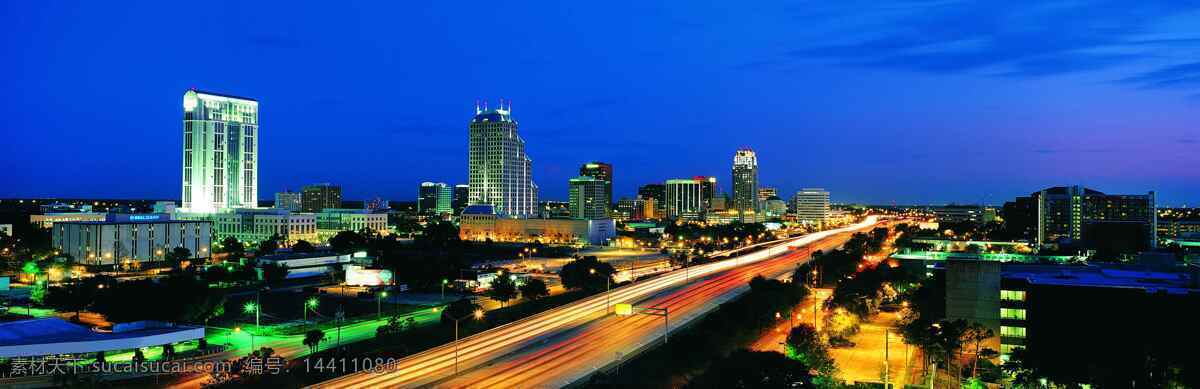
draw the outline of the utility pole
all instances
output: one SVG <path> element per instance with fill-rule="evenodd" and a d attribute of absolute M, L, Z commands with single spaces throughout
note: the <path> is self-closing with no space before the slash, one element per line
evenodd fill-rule
<path fill-rule="evenodd" d="M 885 389 L 890 388 L 889 363 L 890 330 L 885 328 L 885 342 L 884 365 L 884 385 Z"/>

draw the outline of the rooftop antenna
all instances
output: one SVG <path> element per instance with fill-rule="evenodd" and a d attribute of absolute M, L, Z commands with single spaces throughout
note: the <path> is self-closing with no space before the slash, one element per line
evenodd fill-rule
<path fill-rule="evenodd" d="M 487 111 L 488 109 L 488 100 L 485 99 L 483 102 L 484 106 L 484 111 Z"/>
<path fill-rule="evenodd" d="M 511 99 L 509 99 L 508 104 L 508 110 L 511 115 L 512 112 L 512 103 Z"/>
<path fill-rule="evenodd" d="M 504 100 L 503 98 L 499 98 L 499 103 L 498 108 L 499 110 L 503 110 L 504 108 Z"/>
<path fill-rule="evenodd" d="M 475 113 L 478 114 L 481 112 L 480 109 L 480 100 L 477 98 L 475 101 Z"/>

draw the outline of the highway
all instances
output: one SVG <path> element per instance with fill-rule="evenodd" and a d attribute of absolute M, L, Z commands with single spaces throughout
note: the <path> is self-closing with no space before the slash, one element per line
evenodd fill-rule
<path fill-rule="evenodd" d="M 690 321 L 746 290 L 748 280 L 757 274 L 772 277 L 789 272 L 814 249 L 825 249 L 840 246 L 850 233 L 874 226 L 876 218 L 872 217 L 862 223 L 835 230 L 825 231 L 787 240 L 764 250 L 725 260 L 673 271 L 659 277 L 614 289 L 607 295 L 603 293 L 462 339 L 458 345 L 457 358 L 461 376 L 454 376 L 455 346 L 452 342 L 405 358 L 382 372 L 362 372 L 348 375 L 316 385 L 321 388 L 402 387 L 432 386 L 459 387 L 558 387 L 571 383 L 616 360 L 619 352 L 625 355 L 661 340 L 664 320 L 660 317 L 641 315 L 622 317 L 606 314 L 606 298 L 613 303 L 632 303 L 636 306 L 665 308 L 669 309 L 671 327 Z M 797 250 L 787 246 L 805 246 Z"/>

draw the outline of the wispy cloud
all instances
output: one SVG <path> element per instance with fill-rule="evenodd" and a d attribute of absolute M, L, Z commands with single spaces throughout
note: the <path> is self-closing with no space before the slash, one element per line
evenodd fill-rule
<path fill-rule="evenodd" d="M 1200 2 L 1172 0 L 1123 1 L 1119 0 L 1035 1 L 938 1 L 918 0 L 889 5 L 849 0 L 844 5 L 819 9 L 821 17 L 832 22 L 824 40 L 808 39 L 784 53 L 783 58 L 830 61 L 837 64 L 936 73 L 961 73 L 972 72 L 1009 77 L 1038 77 L 1115 69 L 1128 65 L 1154 66 L 1146 60 L 1170 61 L 1177 48 L 1200 49 L 1200 31 L 1172 26 L 1165 22 L 1180 16 L 1199 14 Z M 1134 74 L 1121 81 L 1145 88 L 1188 87 L 1200 85 L 1200 63 L 1171 65 Z M 777 68 L 778 56 L 750 61 L 734 67 L 741 70 Z"/>

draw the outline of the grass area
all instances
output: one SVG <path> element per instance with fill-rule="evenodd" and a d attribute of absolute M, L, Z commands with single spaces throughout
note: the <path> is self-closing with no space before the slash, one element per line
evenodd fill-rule
<path fill-rule="evenodd" d="M 344 325 L 377 318 L 377 314 L 381 313 L 383 317 L 412 312 L 429 307 L 406 304 L 394 304 L 386 301 L 378 302 L 370 298 L 345 298 L 334 295 L 296 291 L 281 291 L 277 292 L 265 292 L 258 295 L 250 294 L 229 297 L 225 305 L 225 314 L 210 321 L 208 325 L 228 328 L 255 324 L 255 313 L 246 311 L 247 304 L 256 304 L 262 308 L 260 320 L 264 328 L 272 328 L 272 334 L 280 335 L 297 334 L 315 328 L 325 329 L 333 326 L 337 311 L 340 307 L 345 313 Z M 307 303 L 311 298 L 316 300 L 315 308 Z"/>

